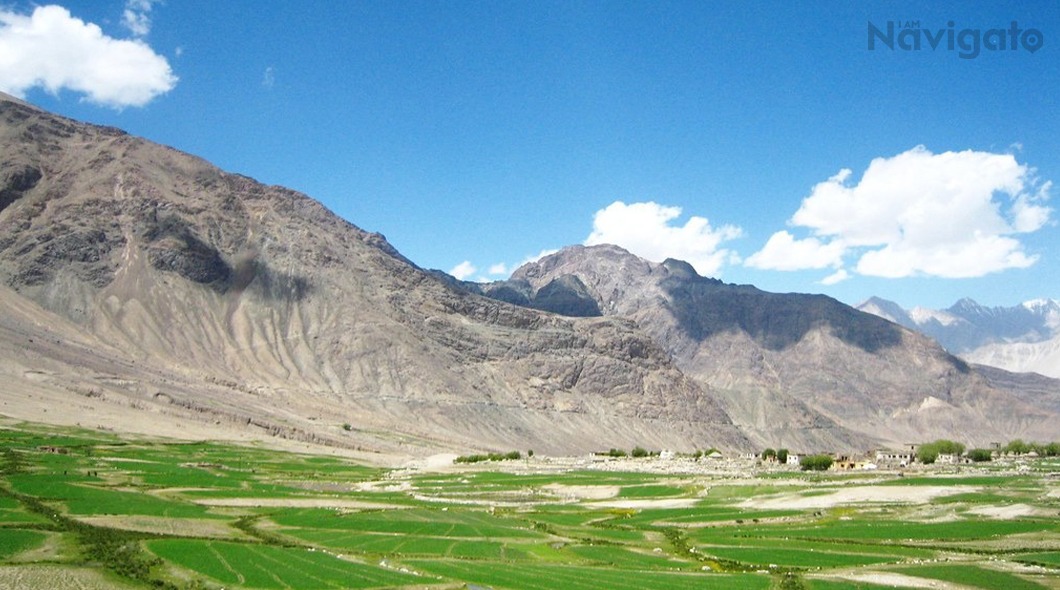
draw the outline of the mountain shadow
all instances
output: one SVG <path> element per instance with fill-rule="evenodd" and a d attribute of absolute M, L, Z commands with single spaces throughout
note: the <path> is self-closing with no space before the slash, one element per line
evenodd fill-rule
<path fill-rule="evenodd" d="M 751 286 L 725 284 L 718 280 L 684 273 L 662 279 L 660 286 L 671 297 L 667 307 L 688 337 L 700 342 L 719 332 L 743 331 L 764 348 L 777 352 L 796 344 L 810 331 L 821 326 L 828 326 L 837 338 L 870 353 L 901 344 L 902 338 L 901 327 L 876 316 L 858 311 L 824 295 L 788 293 L 784 294 L 766 292 Z"/>

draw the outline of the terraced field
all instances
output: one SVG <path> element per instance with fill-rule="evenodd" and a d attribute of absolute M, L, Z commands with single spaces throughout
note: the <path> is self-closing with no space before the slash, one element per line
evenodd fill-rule
<path fill-rule="evenodd" d="M 624 459 L 606 462 L 535 459 L 426 469 L 382 470 L 330 456 L 309 456 L 224 444 L 122 439 L 95 432 L 21 424 L 0 427 L 0 588 L 299 589 L 359 588 L 628 589 L 842 589 L 894 587 L 1060 589 L 1060 463 L 1038 460 L 1018 464 L 885 473 L 809 475 L 786 471 L 741 472 L 700 469 L 690 460 Z"/>

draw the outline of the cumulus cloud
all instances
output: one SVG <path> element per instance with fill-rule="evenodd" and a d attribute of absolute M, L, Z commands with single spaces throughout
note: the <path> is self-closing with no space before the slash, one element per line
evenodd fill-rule
<path fill-rule="evenodd" d="M 744 264 L 751 267 L 786 271 L 808 269 L 817 269 L 841 266 L 844 247 L 840 241 L 823 242 L 815 238 L 796 239 L 792 234 L 786 231 L 781 231 L 773 234 L 762 249 L 748 258 Z"/>
<path fill-rule="evenodd" d="M 0 9 L 0 89 L 22 98 L 29 89 L 38 87 L 56 95 L 62 88 L 84 94 L 90 102 L 115 108 L 144 105 L 155 97 L 172 89 L 178 80 L 165 59 L 140 40 L 120 40 L 105 35 L 99 27 L 72 16 L 68 10 L 58 5 L 39 6 L 28 16 Z"/>
<path fill-rule="evenodd" d="M 508 274 L 508 269 L 506 263 L 497 263 L 490 266 L 488 270 L 488 274 L 493 276 L 504 275 Z"/>
<path fill-rule="evenodd" d="M 478 269 L 469 261 L 465 260 L 452 268 L 448 273 L 459 280 L 464 280 L 470 277 L 476 273 Z"/>
<path fill-rule="evenodd" d="M 851 276 L 845 269 L 841 268 L 839 270 L 821 280 L 821 284 L 828 286 L 836 284 L 846 280 Z"/>
<path fill-rule="evenodd" d="M 140 37 L 145 36 L 150 32 L 151 26 L 151 19 L 150 14 L 154 4 L 158 3 L 159 0 L 126 0 L 122 18 L 122 24 L 134 35 Z"/>
<path fill-rule="evenodd" d="M 721 247 L 723 243 L 741 236 L 740 228 L 729 225 L 713 228 L 707 218 L 692 215 L 682 226 L 674 223 L 683 213 L 680 207 L 660 205 L 654 202 L 625 203 L 617 201 L 595 213 L 592 232 L 585 241 L 585 245 L 614 244 L 644 258 L 655 261 L 674 258 L 689 262 L 702 276 L 716 276 L 725 264 L 738 260 L 735 252 Z"/>
<path fill-rule="evenodd" d="M 838 271 L 827 279 L 834 282 L 849 277 L 843 267 L 846 260 L 853 260 L 853 270 L 862 275 L 894 278 L 921 276 L 955 278 L 976 277 L 1011 268 L 1024 268 L 1035 264 L 1037 256 L 1026 253 L 1017 235 L 1036 231 L 1049 222 L 1053 210 L 1045 205 L 1052 183 L 1039 183 L 1032 168 L 1017 162 L 1014 155 L 972 151 L 933 153 L 921 145 L 894 157 L 873 159 L 857 184 L 851 182 L 852 170 L 846 169 L 816 185 L 789 221 L 792 226 L 806 228 L 810 235 L 801 239 L 786 231 L 776 232 L 762 249 L 747 259 L 746 265 L 767 269 L 790 270 L 834 268 Z"/>

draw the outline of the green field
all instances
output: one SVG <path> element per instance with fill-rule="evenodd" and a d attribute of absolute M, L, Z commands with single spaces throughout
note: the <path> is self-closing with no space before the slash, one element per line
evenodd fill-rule
<path fill-rule="evenodd" d="M 963 467 L 960 474 L 804 474 L 792 471 L 740 477 L 662 474 L 644 470 L 561 469 L 529 459 L 428 471 L 378 469 L 331 456 L 299 455 L 246 446 L 120 438 L 91 431 L 26 424 L 0 429 L 0 580 L 37 580 L 49 572 L 94 572 L 117 587 L 171 590 L 376 588 L 605 589 L 772 589 L 835 590 L 884 588 L 886 576 L 911 576 L 921 585 L 950 583 L 972 588 L 1060 588 L 1060 463 L 1042 461 L 1019 473 L 1004 474 L 997 465 Z M 828 504 L 839 492 L 853 487 L 879 494 L 883 500 Z"/>

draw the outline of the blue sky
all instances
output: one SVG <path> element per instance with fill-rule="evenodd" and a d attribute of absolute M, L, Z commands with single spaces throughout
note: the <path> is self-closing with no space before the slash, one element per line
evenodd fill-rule
<path fill-rule="evenodd" d="M 611 241 L 655 261 L 669 256 L 688 259 L 704 274 L 769 290 L 825 293 L 853 305 L 874 294 L 911 306 L 945 307 L 968 295 L 987 305 L 1009 305 L 1037 297 L 1060 297 L 1060 237 L 1051 182 L 1059 180 L 1060 5 L 1053 0 L 1011 4 L 958 2 L 926 8 L 914 2 L 231 2 L 124 0 L 59 2 L 57 6 L 0 0 L 0 88 L 65 116 L 110 125 L 203 157 L 225 169 L 305 192 L 361 228 L 382 233 L 413 262 L 475 279 L 500 279 L 526 259 L 565 245 Z M 884 32 L 890 22 L 921 50 L 890 48 L 879 38 L 869 50 L 870 23 Z"/>

